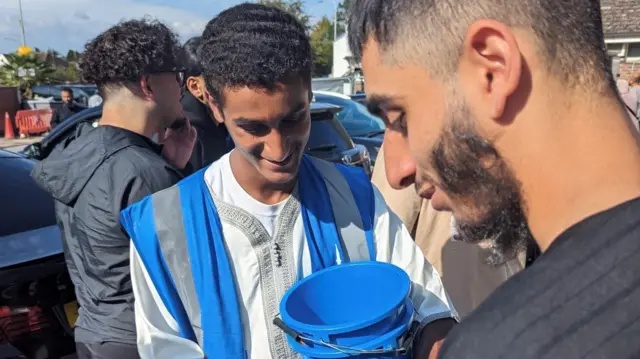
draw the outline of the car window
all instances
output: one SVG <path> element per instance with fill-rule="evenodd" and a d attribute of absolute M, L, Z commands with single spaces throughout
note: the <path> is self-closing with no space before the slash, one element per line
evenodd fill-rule
<path fill-rule="evenodd" d="M 94 95 L 98 92 L 97 88 L 91 87 L 82 87 L 83 90 L 89 97 Z"/>
<path fill-rule="evenodd" d="M 321 95 L 316 95 L 316 102 L 325 102 L 343 107 L 343 110 L 338 113 L 338 118 L 348 133 L 352 136 L 363 136 L 380 131 L 384 131 L 385 127 L 384 122 L 379 118 L 371 114 L 365 106 L 355 101 L 344 99 L 335 96 Z"/>
<path fill-rule="evenodd" d="M 53 92 L 51 86 L 37 86 L 32 88 L 32 92 L 35 98 L 36 94 L 39 97 L 48 98 L 53 96 Z"/>
<path fill-rule="evenodd" d="M 344 151 L 352 148 L 352 143 L 350 138 L 341 124 L 337 121 L 335 117 L 330 111 L 326 113 L 316 114 L 312 115 L 311 127 L 309 140 L 307 144 L 307 151 L 315 152 L 332 151 Z"/>

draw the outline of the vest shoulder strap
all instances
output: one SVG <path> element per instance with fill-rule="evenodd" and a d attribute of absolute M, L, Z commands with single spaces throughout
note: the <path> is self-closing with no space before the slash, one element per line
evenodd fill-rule
<path fill-rule="evenodd" d="M 367 174 L 362 168 L 335 164 L 320 159 L 312 158 L 313 163 L 322 175 L 326 185 L 334 213 L 336 224 L 348 255 L 355 258 L 368 258 L 375 261 L 376 255 L 374 236 L 375 203 L 373 187 Z"/>
<path fill-rule="evenodd" d="M 121 212 L 120 217 L 121 225 L 129 235 L 161 299 L 166 308 L 178 324 L 181 336 L 188 339 L 195 341 L 196 337 L 187 314 L 181 301 L 169 266 L 165 258 L 158 235 L 153 202 L 156 194 L 145 198 L 141 201 L 128 207 Z M 158 193 L 177 190 L 176 186 Z"/>

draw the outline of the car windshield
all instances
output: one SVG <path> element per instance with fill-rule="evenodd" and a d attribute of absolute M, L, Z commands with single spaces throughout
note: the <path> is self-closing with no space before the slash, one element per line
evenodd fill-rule
<path fill-rule="evenodd" d="M 384 122 L 379 118 L 371 114 L 365 106 L 355 101 L 345 99 L 335 96 L 315 94 L 316 102 L 324 102 L 340 106 L 344 109 L 336 115 L 350 136 L 365 136 L 379 133 L 385 129 Z"/>
<path fill-rule="evenodd" d="M 338 121 L 337 122 L 330 112 L 325 114 L 312 115 L 311 128 L 311 135 L 308 141 L 306 150 L 310 152 L 321 152 L 344 151 L 349 149 L 352 145 L 349 137 Z"/>
<path fill-rule="evenodd" d="M 92 87 L 86 86 L 88 87 L 84 87 L 80 88 L 89 96 L 92 96 L 98 92 L 98 91 L 97 87 Z"/>

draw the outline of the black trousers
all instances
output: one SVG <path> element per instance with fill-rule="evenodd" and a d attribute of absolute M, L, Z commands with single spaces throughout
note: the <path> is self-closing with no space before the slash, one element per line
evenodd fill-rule
<path fill-rule="evenodd" d="M 94 343 L 90 344 L 82 343 L 76 343 L 77 355 L 77 359 L 140 359 L 136 345 L 116 343 L 112 342 L 104 342 L 102 343 Z"/>

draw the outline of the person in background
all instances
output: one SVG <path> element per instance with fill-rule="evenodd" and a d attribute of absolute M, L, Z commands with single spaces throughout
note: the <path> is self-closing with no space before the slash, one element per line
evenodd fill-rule
<path fill-rule="evenodd" d="M 196 145 L 192 154 L 190 162 L 194 170 L 200 169 L 214 162 L 232 149 L 233 145 L 224 124 L 215 120 L 210 109 L 205 102 L 205 88 L 202 70 L 197 53 L 200 45 L 200 37 L 195 37 L 188 40 L 184 46 L 186 61 L 185 84 L 181 101 L 184 113 L 198 133 Z"/>
<path fill-rule="evenodd" d="M 620 96 L 628 114 L 630 120 L 633 124 L 636 130 L 639 130 L 638 115 L 637 111 L 638 109 L 638 102 L 637 91 L 632 89 L 629 82 L 626 80 L 618 79 L 616 84 Z"/>
<path fill-rule="evenodd" d="M 140 354 L 145 359 L 204 358 L 291 359 L 299 357 L 286 342 L 286 334 L 273 324 L 282 296 L 296 281 L 322 269 L 344 262 L 370 260 L 391 263 L 403 269 L 413 282 L 409 295 L 415 308 L 414 321 L 417 326 L 415 358 L 428 358 L 433 346 L 455 322 L 456 314 L 443 288 L 438 274 L 426 260 L 398 218 L 391 212 L 363 169 L 338 165 L 304 155 L 311 127 L 311 98 L 312 50 L 304 27 L 291 15 L 275 7 L 247 3 L 225 10 L 208 23 L 203 33 L 200 54 L 205 82 L 205 100 L 219 122 L 224 122 L 236 145 L 235 149 L 211 165 L 173 186 L 125 209 L 121 215 L 123 225 L 132 238 L 131 263 Z"/>
<path fill-rule="evenodd" d="M 174 185 L 182 178 L 180 170 L 187 165 L 197 134 L 184 117 L 180 101 L 183 76 L 181 48 L 174 33 L 161 23 L 148 20 L 130 20 L 109 28 L 87 44 L 79 63 L 84 80 L 97 85 L 105 99 L 100 124 L 96 129 L 90 124 L 81 124 L 71 136 L 55 146 L 48 157 L 37 163 L 32 175 L 35 181 L 55 199 L 56 217 L 61 230 L 66 261 L 79 305 L 79 316 L 74 326 L 78 359 L 138 358 L 132 286 L 129 263 L 130 241 L 120 224 L 119 214 L 122 209 L 153 193 Z M 156 137 L 163 145 L 156 144 Z"/>
<path fill-rule="evenodd" d="M 50 123 L 51 129 L 55 128 L 65 120 L 71 116 L 86 108 L 76 103 L 73 99 L 73 90 L 69 87 L 63 87 L 61 90 L 62 105 L 58 108 L 53 111 L 52 117 Z"/>
<path fill-rule="evenodd" d="M 520 1 L 484 0 L 355 0 L 348 25 L 348 38 L 355 61 L 362 64 L 370 110 L 385 120 L 384 154 L 388 181 L 397 190 L 413 185 L 420 196 L 430 200 L 434 209 L 452 211 L 457 238 L 472 243 L 485 243 L 498 263 L 513 258 L 532 239 L 543 252 L 532 265 L 510 278 L 448 334 L 439 354 L 440 359 L 519 359 L 636 358 L 640 352 L 640 156 L 640 134 L 632 130 L 624 104 L 620 100 L 605 47 L 600 0 Z"/>
<path fill-rule="evenodd" d="M 380 191 L 391 210 L 401 219 L 428 260 L 440 274 L 445 288 L 461 319 L 465 317 L 474 309 L 491 293 L 506 280 L 524 268 L 524 252 L 518 258 L 496 266 L 487 262 L 491 251 L 479 245 L 453 239 L 455 233 L 454 228 L 453 217 L 450 212 L 438 211 L 432 208 L 430 200 L 422 198 L 417 194 L 413 185 L 403 189 L 397 190 L 391 187 L 387 179 L 383 144 L 378 154 L 372 177 L 372 181 Z"/>
<path fill-rule="evenodd" d="M 103 99 L 101 95 L 100 97 L 99 91 L 96 91 L 93 95 L 89 97 L 88 102 L 88 107 L 91 108 L 100 106 L 103 102 Z"/>

